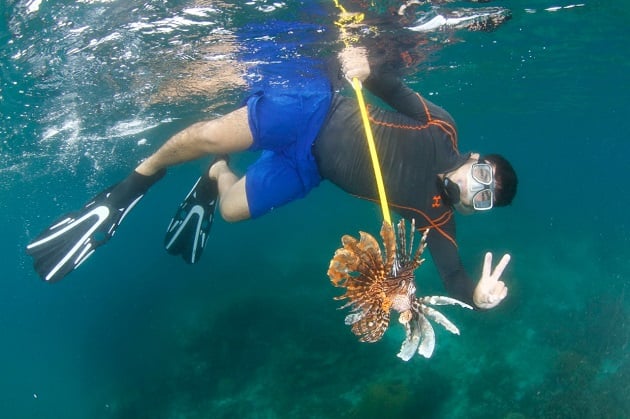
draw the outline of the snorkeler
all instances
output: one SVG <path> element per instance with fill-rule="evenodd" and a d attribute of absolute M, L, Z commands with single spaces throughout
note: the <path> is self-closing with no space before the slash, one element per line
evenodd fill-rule
<path fill-rule="evenodd" d="M 305 196 L 325 178 L 352 195 L 374 201 L 378 199 L 370 158 L 365 142 L 362 123 L 356 99 L 333 92 L 328 79 L 304 77 L 297 85 L 267 90 L 250 96 L 245 106 L 214 120 L 198 122 L 176 134 L 145 160 L 123 181 L 99 194 L 79 211 L 66 215 L 43 232 L 27 246 L 27 253 L 33 257 L 36 271 L 45 281 L 58 281 L 77 267 L 113 236 L 119 224 L 153 184 L 163 177 L 168 167 L 210 155 L 216 157 L 179 207 L 168 228 L 165 245 L 170 253 L 179 254 L 189 263 L 197 262 L 206 243 L 217 203 L 222 217 L 229 222 L 257 218 L 280 206 Z M 510 163 L 499 155 L 459 154 L 456 126 L 450 115 L 409 88 L 397 78 L 381 74 L 370 74 L 369 64 L 354 50 L 348 49 L 340 56 L 345 76 L 362 79 L 366 88 L 394 108 L 396 112 L 370 107 L 370 117 L 391 208 L 405 218 L 414 219 L 419 230 L 431 228 L 427 243 L 449 295 L 482 308 L 493 308 L 505 298 L 508 289 L 499 278 L 509 261 L 509 255 L 504 256 L 492 272 L 492 254 L 486 253 L 481 280 L 476 285 L 463 268 L 456 243 L 454 209 L 467 215 L 510 204 L 516 193 L 517 177 Z M 259 150 L 263 152 L 240 179 L 230 168 L 226 154 Z"/>

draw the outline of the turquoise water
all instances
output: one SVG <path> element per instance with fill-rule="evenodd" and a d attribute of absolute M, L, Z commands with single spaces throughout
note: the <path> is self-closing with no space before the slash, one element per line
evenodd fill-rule
<path fill-rule="evenodd" d="M 451 112 L 460 127 L 460 149 L 499 152 L 511 158 L 520 176 L 520 191 L 512 207 L 459 220 L 460 249 L 468 271 L 478 277 L 484 251 L 510 252 L 514 258 L 504 276 L 511 293 L 501 308 L 482 313 L 447 308 L 443 311 L 461 328 L 460 337 L 438 330 L 434 358 L 401 362 L 396 356 L 403 335 L 396 323 L 378 344 L 359 343 L 345 325 L 325 270 L 342 234 L 379 231 L 379 208 L 345 195 L 327 183 L 307 197 L 261 219 L 234 225 L 216 220 L 204 258 L 194 267 L 168 255 L 162 248 L 163 233 L 172 214 L 206 161 L 177 167 L 148 194 L 120 228 L 115 239 L 64 281 L 50 286 L 37 278 L 23 247 L 60 213 L 80 207 L 90 196 L 119 179 L 177 129 L 195 120 L 225 114 L 247 91 L 231 69 L 251 82 L 261 75 L 242 66 L 236 37 L 241 27 L 274 19 L 308 19 L 319 25 L 330 24 L 330 16 L 314 14 L 301 2 L 136 1 L 1 1 L 0 206 L 6 226 L 0 244 L 4 256 L 0 302 L 0 413 L 6 418 L 219 418 L 226 417 L 400 418 L 622 418 L 630 411 L 629 309 L 627 292 L 630 281 L 627 177 L 630 127 L 629 104 L 628 3 L 614 0 L 586 1 L 582 6 L 548 10 L 551 6 L 571 6 L 571 2 L 524 0 L 495 3 L 511 9 L 513 17 L 496 32 L 457 32 L 427 45 L 429 57 L 407 79 L 411 85 Z M 417 271 L 422 294 L 444 293 L 431 260 Z M 278 59 L 297 58 L 301 50 L 326 49 L 324 43 L 279 50 Z M 242 172 L 254 156 L 234 156 L 234 167 Z"/>

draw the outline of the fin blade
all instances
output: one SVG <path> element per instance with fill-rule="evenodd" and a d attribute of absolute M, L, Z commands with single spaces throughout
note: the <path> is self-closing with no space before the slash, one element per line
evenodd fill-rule
<path fill-rule="evenodd" d="M 151 175 L 146 176 L 134 171 L 122 181 L 106 189 L 91 199 L 81 210 L 64 215 L 44 231 L 26 247 L 26 253 L 34 258 L 34 269 L 42 279 L 48 282 L 55 282 L 60 280 L 83 263 L 99 247 L 109 241 L 124 218 L 142 198 L 149 188 L 166 174 L 166 170 L 162 169 Z"/>
<path fill-rule="evenodd" d="M 35 270 L 42 279 L 48 282 L 55 282 L 60 280 L 90 256 L 95 248 L 105 243 L 108 240 L 94 240 L 94 235 L 100 230 L 110 217 L 112 212 L 107 205 L 99 205 L 89 209 L 86 213 L 71 213 L 63 217 L 63 222 L 55 223 L 41 234 L 26 247 L 26 253 L 33 257 Z"/>
<path fill-rule="evenodd" d="M 218 189 L 217 182 L 206 177 L 200 177 L 179 207 L 168 226 L 164 242 L 165 247 L 169 254 L 181 256 L 188 264 L 193 264 L 199 261 L 207 242 L 218 200 Z"/>

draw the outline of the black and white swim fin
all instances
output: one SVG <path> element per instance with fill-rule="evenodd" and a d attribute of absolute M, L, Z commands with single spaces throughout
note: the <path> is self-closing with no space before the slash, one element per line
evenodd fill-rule
<path fill-rule="evenodd" d="M 167 229 L 164 244 L 167 251 L 173 255 L 180 255 L 187 263 L 194 264 L 200 259 L 208 239 L 218 201 L 218 189 L 217 182 L 209 178 L 206 171 L 197 181 L 182 203 L 180 204 Z M 213 162 L 220 160 L 227 160 L 227 156 L 218 156 Z"/>
<path fill-rule="evenodd" d="M 45 230 L 26 247 L 26 251 L 34 260 L 34 268 L 41 278 L 48 282 L 55 282 L 60 280 L 83 263 L 100 246 L 106 243 L 115 233 L 116 229 L 128 213 L 144 195 L 149 187 L 164 175 L 166 171 L 161 171 L 152 176 L 144 176 L 134 172 L 124 180 L 100 193 L 91 200 L 80 210 L 66 214 Z"/>

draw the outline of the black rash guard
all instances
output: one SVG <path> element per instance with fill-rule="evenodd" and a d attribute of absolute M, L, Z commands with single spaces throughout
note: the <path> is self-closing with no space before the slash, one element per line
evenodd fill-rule
<path fill-rule="evenodd" d="M 460 155 L 457 146 L 457 132 L 453 119 L 446 111 L 423 98 L 396 78 L 380 77 L 371 77 L 363 85 L 399 112 L 392 112 L 368 105 L 368 112 L 383 175 L 388 202 L 392 209 L 408 220 L 414 219 L 419 230 L 430 227 L 427 244 L 448 293 L 452 296 L 472 305 L 474 284 L 463 268 L 456 244 L 454 210 L 445 199 L 438 175 L 454 169 L 465 163 L 470 155 Z M 321 175 L 349 193 L 364 199 L 379 201 L 374 172 L 357 101 L 336 93 L 327 119 L 313 146 L 313 152 Z"/>

